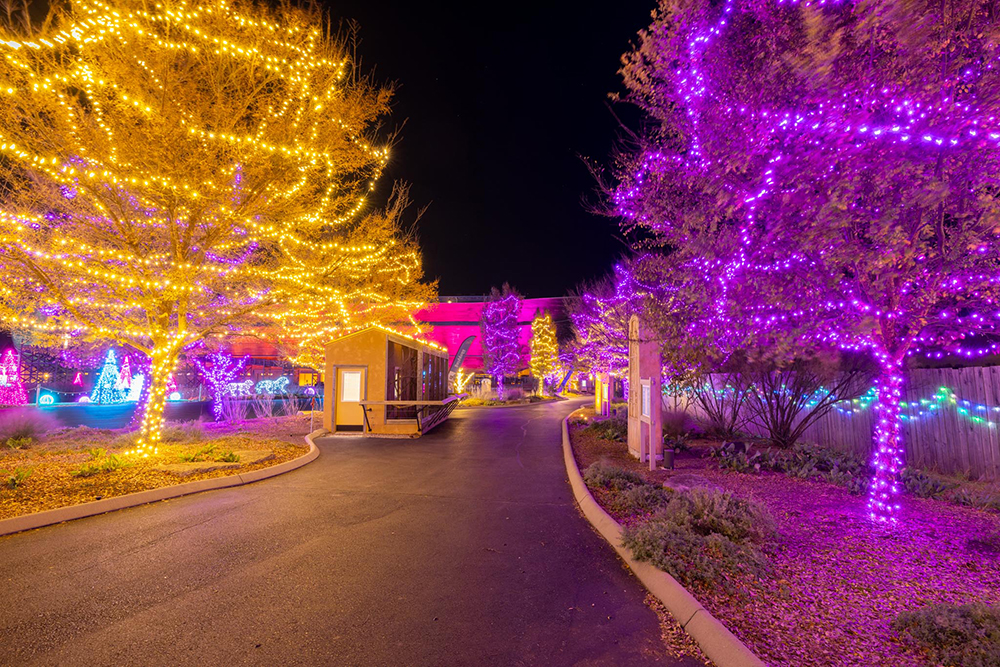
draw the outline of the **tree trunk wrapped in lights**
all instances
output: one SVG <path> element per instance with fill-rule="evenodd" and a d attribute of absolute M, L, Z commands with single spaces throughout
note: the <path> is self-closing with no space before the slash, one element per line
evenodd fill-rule
<path fill-rule="evenodd" d="M 737 336 L 751 326 L 753 335 L 790 340 L 789 347 L 833 346 L 872 353 L 881 367 L 879 420 L 873 436 L 872 519 L 891 525 L 897 517 L 894 495 L 903 461 L 897 405 L 907 356 L 915 354 L 971 356 L 1000 349 L 995 342 L 1000 282 L 996 259 L 1000 246 L 1000 209 L 996 180 L 1000 167 L 1000 70 L 994 66 L 1000 33 L 992 5 L 962 0 L 948 3 L 779 1 L 775 0 L 662 0 L 652 23 L 622 68 L 630 99 L 655 119 L 640 151 L 624 157 L 612 201 L 626 228 L 640 228 L 689 258 L 685 265 L 716 285 L 717 297 L 704 305 L 703 326 L 689 331 L 691 338 L 721 330 Z M 730 318 L 734 306 L 747 317 Z"/>
<path fill-rule="evenodd" d="M 406 320 L 411 309 L 432 295 L 432 288 L 421 284 L 420 252 L 398 226 L 406 192 L 397 191 L 386 211 L 368 211 L 365 204 L 389 158 L 388 139 L 374 134 L 389 108 L 391 90 L 378 87 L 352 67 L 349 42 L 332 34 L 319 11 L 282 3 L 276 11 L 251 2 L 216 0 L 195 4 L 171 0 L 153 5 L 140 0 L 80 0 L 57 6 L 41 29 L 0 27 L 0 316 L 16 327 L 31 328 L 39 339 L 107 339 L 143 352 L 151 362 L 151 387 L 136 451 L 149 452 L 158 442 L 168 381 L 184 348 L 213 335 L 244 334 L 280 339 L 302 360 L 316 365 L 317 351 L 328 338 L 373 322 Z"/>

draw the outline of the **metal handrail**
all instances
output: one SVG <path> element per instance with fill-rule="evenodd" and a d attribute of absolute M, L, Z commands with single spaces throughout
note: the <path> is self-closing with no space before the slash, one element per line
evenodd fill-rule
<path fill-rule="evenodd" d="M 424 426 L 421 414 L 425 409 L 432 407 L 439 407 L 450 406 L 467 397 L 469 395 L 465 393 L 447 397 L 447 399 L 432 401 L 358 401 L 359 405 L 363 406 L 363 410 L 366 432 L 371 432 L 371 426 L 368 417 L 368 413 L 372 410 L 366 406 L 380 405 L 385 406 L 412 407 L 417 407 L 416 419 L 417 423 L 417 433 L 422 434 Z"/>
<path fill-rule="evenodd" d="M 447 397 L 446 399 L 434 401 L 369 401 L 365 400 L 357 402 L 361 405 L 375 405 L 398 406 L 441 406 L 446 405 L 452 402 L 466 398 L 469 395 L 464 393 Z"/>

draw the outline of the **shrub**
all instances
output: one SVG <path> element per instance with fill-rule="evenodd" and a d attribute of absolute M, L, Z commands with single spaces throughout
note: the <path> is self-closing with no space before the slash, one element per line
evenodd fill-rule
<path fill-rule="evenodd" d="M 645 480 L 639 475 L 628 470 L 599 461 L 588 467 L 584 473 L 584 480 L 588 487 L 610 490 L 622 491 L 635 486 L 646 484 Z"/>
<path fill-rule="evenodd" d="M 770 562 L 757 545 L 775 536 L 774 522 L 766 508 L 756 502 L 736 498 L 727 492 L 696 488 L 670 495 L 667 501 L 649 519 L 626 526 L 623 531 L 623 545 L 631 549 L 636 559 L 648 562 L 669 573 L 685 585 L 700 585 L 706 587 L 720 587 L 729 592 L 734 592 L 736 579 L 757 581 L 767 576 Z"/>
<path fill-rule="evenodd" d="M 720 468 L 751 474 L 766 471 L 780 472 L 803 479 L 817 479 L 844 487 L 853 494 L 862 494 L 867 488 L 869 474 L 867 465 L 857 457 L 809 444 L 797 444 L 790 450 L 756 450 L 741 442 L 728 442 L 712 450 L 709 454 L 716 459 Z"/>
<path fill-rule="evenodd" d="M 662 419 L 662 426 L 664 435 L 671 438 L 678 439 L 689 433 L 693 428 L 692 420 L 686 412 L 682 410 L 669 410 L 665 409 L 661 411 Z"/>
<path fill-rule="evenodd" d="M 101 466 L 104 471 L 113 471 L 118 470 L 132 466 L 134 463 L 121 456 L 113 454 L 111 454 L 103 461 Z"/>
<path fill-rule="evenodd" d="M 640 475 L 616 466 L 601 462 L 597 462 L 588 467 L 584 474 L 585 483 L 591 488 L 602 492 L 601 497 L 602 502 L 609 511 L 620 516 L 629 516 L 647 514 L 664 505 L 674 492 L 656 484 L 646 482 Z"/>
<path fill-rule="evenodd" d="M 701 535 L 655 517 L 650 520 L 625 527 L 622 543 L 631 550 L 637 560 L 648 562 L 671 575 L 685 586 L 699 585 L 706 588 L 721 588 L 730 593 L 735 589 L 733 582 L 734 578 L 746 578 L 758 580 L 766 576 L 768 569 L 767 558 L 754 545 L 740 545 L 719 534 Z"/>
<path fill-rule="evenodd" d="M 524 398 L 525 394 L 524 390 L 519 387 L 506 387 L 504 393 L 505 397 L 505 401 L 511 401 L 520 400 Z"/>
<path fill-rule="evenodd" d="M 98 460 L 106 456 L 106 450 L 102 448 L 91 448 L 87 450 L 91 460 Z"/>
<path fill-rule="evenodd" d="M 674 492 L 658 485 L 647 483 L 642 483 L 610 494 L 607 500 L 610 510 L 617 514 L 631 516 L 648 514 L 666 505 Z"/>
<path fill-rule="evenodd" d="M 207 460 L 214 452 L 216 448 L 216 444 L 210 444 L 202 447 L 192 453 L 182 454 L 179 457 L 182 462 L 198 462 Z"/>
<path fill-rule="evenodd" d="M 608 418 L 593 422 L 584 430 L 600 438 L 618 442 L 627 442 L 627 418 L 623 415 L 616 415 Z"/>
<path fill-rule="evenodd" d="M 90 477 L 105 472 L 111 472 L 130 467 L 135 464 L 122 456 L 112 454 L 107 456 L 102 460 L 95 456 L 95 452 L 104 452 L 104 450 L 98 448 L 89 450 L 91 457 L 89 461 L 70 473 L 72 476 L 81 477 Z"/>
<path fill-rule="evenodd" d="M 742 442 L 724 442 L 722 445 L 710 451 L 710 456 L 717 459 L 720 468 L 746 473 L 757 473 L 762 470 L 765 462 L 762 451 L 754 452 Z"/>
<path fill-rule="evenodd" d="M 949 500 L 956 504 L 973 508 L 987 510 L 1000 511 L 1000 494 L 996 494 L 984 491 L 976 491 L 963 488 L 959 488 L 948 496 Z"/>
<path fill-rule="evenodd" d="M 936 498 L 957 485 L 946 482 L 930 476 L 918 469 L 907 467 L 901 472 L 901 478 L 907 491 L 913 495 L 923 498 Z"/>
<path fill-rule="evenodd" d="M 77 477 L 89 477 L 98 474 L 104 470 L 99 464 L 85 463 L 75 470 L 70 472 L 71 475 Z"/>
<path fill-rule="evenodd" d="M 0 441 L 8 442 L 12 439 L 23 439 L 38 440 L 41 435 L 58 427 L 59 423 L 55 417 L 47 413 L 34 408 L 13 408 L 0 411 Z"/>
<path fill-rule="evenodd" d="M 755 501 L 736 497 L 730 491 L 722 492 L 701 487 L 696 487 L 673 495 L 661 512 L 660 516 L 678 525 L 685 525 L 695 532 L 704 535 L 715 533 L 720 534 L 736 542 L 752 541 L 760 543 L 773 539 L 776 533 L 774 520 L 765 506 Z"/>
<path fill-rule="evenodd" d="M 239 455 L 232 451 L 228 451 L 219 455 L 216 459 L 217 461 L 224 462 L 237 463 L 240 459 Z"/>
<path fill-rule="evenodd" d="M 937 663 L 950 666 L 977 667 L 1000 667 L 1000 609 L 977 603 L 963 605 L 937 604 L 898 614 L 892 625 L 897 632 L 904 633 L 929 652 Z"/>
<path fill-rule="evenodd" d="M 12 472 L 0 471 L 0 475 L 4 477 L 3 485 L 10 490 L 14 490 L 32 475 L 32 470 L 29 468 L 18 467 Z"/>
<path fill-rule="evenodd" d="M 8 448 L 18 450 L 30 447 L 35 441 L 32 437 L 24 436 L 22 437 L 16 437 L 8 438 L 4 443 Z"/>

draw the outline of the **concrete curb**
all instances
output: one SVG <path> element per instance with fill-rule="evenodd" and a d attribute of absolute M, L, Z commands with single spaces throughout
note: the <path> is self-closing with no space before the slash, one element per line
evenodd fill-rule
<path fill-rule="evenodd" d="M 251 483 L 286 473 L 308 464 L 319 456 L 319 451 L 312 439 L 326 431 L 320 429 L 305 436 L 310 451 L 296 459 L 277 465 L 241 474 L 212 478 L 158 488 L 56 509 L 0 520 L 0 536 L 16 533 L 127 508 L 205 491 L 233 487 Z"/>
<path fill-rule="evenodd" d="M 753 653 L 669 574 L 658 569 L 651 564 L 634 560 L 630 551 L 621 545 L 622 528 L 597 502 L 586 486 L 572 452 L 567 418 L 562 421 L 562 441 L 565 464 L 575 499 L 584 515 L 596 529 L 612 546 L 650 593 L 660 600 L 687 633 L 698 643 L 705 655 L 719 667 L 765 667 L 764 663 Z"/>

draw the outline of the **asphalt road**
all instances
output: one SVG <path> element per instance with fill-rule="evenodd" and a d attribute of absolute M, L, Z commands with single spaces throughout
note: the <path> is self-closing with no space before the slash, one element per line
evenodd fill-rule
<path fill-rule="evenodd" d="M 105 665 L 193 664 L 454 665 L 680 665 L 665 655 L 655 614 L 643 604 L 644 590 L 574 507 L 562 460 L 559 422 L 573 404 L 561 403 L 499 410 L 464 410 L 421 440 L 331 438 L 320 441 L 321 457 L 298 471 L 245 487 L 215 491 L 81 520 L 0 539 L 0 664 Z"/>

